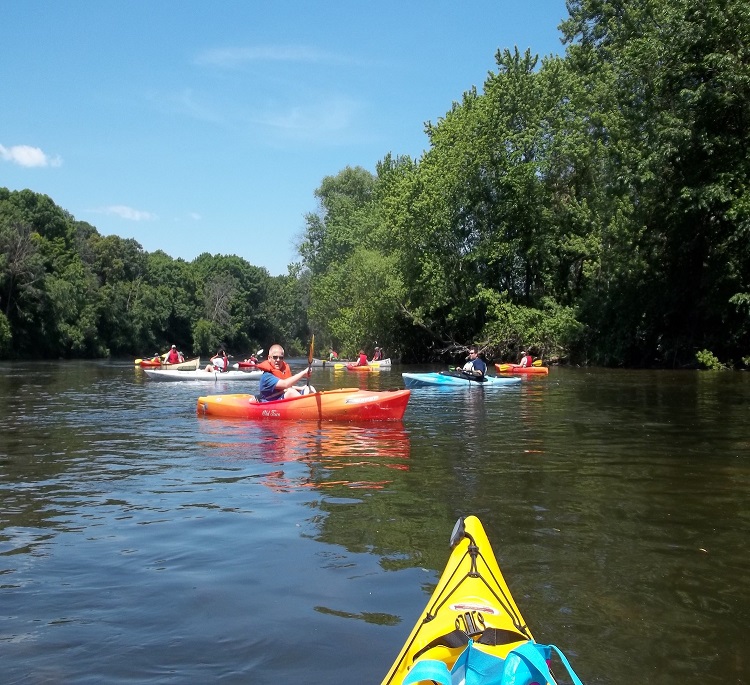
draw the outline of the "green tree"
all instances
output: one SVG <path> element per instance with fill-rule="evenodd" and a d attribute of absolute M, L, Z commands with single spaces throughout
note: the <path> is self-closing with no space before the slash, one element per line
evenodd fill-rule
<path fill-rule="evenodd" d="M 602 181 L 606 183 L 607 203 L 600 205 L 602 256 L 599 272 L 582 302 L 583 315 L 590 328 L 595 359 L 628 364 L 693 363 L 695 350 L 705 347 L 727 355 L 748 345 L 746 317 L 737 309 L 735 296 L 748 290 L 748 127 L 750 112 L 750 7 L 737 0 L 708 0 L 697 5 L 685 1 L 645 0 L 607 3 L 585 0 L 569 2 L 570 17 L 562 26 L 569 45 L 567 58 L 589 83 L 593 101 L 592 136 L 602 148 Z"/>
<path fill-rule="evenodd" d="M 214 342 L 208 349 L 198 345 L 195 349 L 205 353 L 221 345 L 237 352 L 250 352 L 268 333 L 266 304 L 270 277 L 266 269 L 254 266 L 240 257 L 202 254 L 191 265 L 196 283 L 203 296 L 201 318 L 210 325 L 211 334 L 207 337 L 204 330 L 201 339 Z"/>

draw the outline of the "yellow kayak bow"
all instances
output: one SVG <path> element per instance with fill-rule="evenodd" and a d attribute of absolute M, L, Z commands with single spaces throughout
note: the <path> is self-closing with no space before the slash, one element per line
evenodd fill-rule
<path fill-rule="evenodd" d="M 466 646 L 469 636 L 484 650 L 505 659 L 510 649 L 534 639 L 513 598 L 499 567 L 481 522 L 474 515 L 459 519 L 451 537 L 452 552 L 441 577 L 426 607 L 381 685 L 400 685 L 412 666 L 421 659 L 435 659 L 444 662 L 450 669 Z"/>

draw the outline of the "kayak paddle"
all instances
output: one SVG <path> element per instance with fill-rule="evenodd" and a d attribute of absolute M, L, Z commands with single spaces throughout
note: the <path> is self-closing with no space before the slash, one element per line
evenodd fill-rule
<path fill-rule="evenodd" d="M 460 378 L 479 383 L 485 383 L 487 379 L 485 376 L 478 376 L 469 372 L 463 371 L 462 369 L 454 368 L 456 369 L 451 369 L 447 372 L 439 372 L 443 375 L 447 375 L 453 377 Z"/>
<path fill-rule="evenodd" d="M 314 334 L 312 334 L 308 354 L 308 367 L 307 384 L 308 389 L 310 385 L 310 372 L 313 359 L 314 349 Z"/>

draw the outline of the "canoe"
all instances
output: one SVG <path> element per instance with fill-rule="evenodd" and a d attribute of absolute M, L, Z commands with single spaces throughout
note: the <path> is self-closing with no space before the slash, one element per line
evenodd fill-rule
<path fill-rule="evenodd" d="M 369 391 L 356 388 L 342 388 L 268 402 L 256 402 L 251 394 L 224 394 L 199 397 L 197 403 L 197 412 L 202 415 L 249 419 L 272 420 L 298 419 L 303 420 L 333 420 L 356 421 L 383 420 L 401 420 L 406 409 L 410 394 L 410 390 Z"/>
<path fill-rule="evenodd" d="M 515 385 L 521 382 L 520 377 L 502 377 L 486 376 L 484 380 L 474 379 L 460 372 L 401 373 L 406 388 L 431 387 L 446 387 L 451 388 L 476 386 L 481 387 L 494 387 Z"/>
<path fill-rule="evenodd" d="M 254 369 L 257 367 L 257 363 L 255 362 L 242 361 L 232 364 L 232 368 L 237 369 Z"/>
<path fill-rule="evenodd" d="M 207 381 L 211 382 L 232 380 L 233 381 L 246 381 L 257 380 L 261 377 L 263 372 L 260 370 L 251 370 L 247 371 L 239 370 L 232 370 L 225 372 L 220 372 L 216 371 L 208 372 L 203 369 L 189 370 L 188 371 L 162 368 L 158 369 L 147 368 L 143 370 L 149 378 L 159 381 Z"/>
<path fill-rule="evenodd" d="M 176 370 L 195 370 L 199 368 L 200 364 L 200 357 L 199 357 L 172 364 L 163 363 L 156 359 L 141 359 L 138 365 L 142 368 L 152 368 Z"/>
<path fill-rule="evenodd" d="M 495 368 L 498 373 L 511 374 L 530 374 L 547 375 L 549 372 L 549 368 L 542 366 L 528 366 L 524 367 L 514 364 L 494 364 Z"/>
<path fill-rule="evenodd" d="M 313 358 L 311 366 L 315 367 L 319 367 L 334 368 L 338 365 L 342 367 L 350 361 L 346 359 L 340 359 L 330 360 Z"/>
<path fill-rule="evenodd" d="M 554 647 L 537 644 L 510 592 L 481 523 L 475 516 L 469 516 L 458 520 L 450 540 L 452 550 L 446 566 L 430 599 L 381 685 L 398 685 L 421 682 L 451 683 L 450 669 L 454 670 L 454 682 L 463 682 L 462 671 L 470 672 L 465 682 L 475 683 L 529 685 L 533 683 L 557 683 L 549 671 L 548 664 L 552 648 L 559 655 L 573 683 L 582 684 L 561 652 Z"/>

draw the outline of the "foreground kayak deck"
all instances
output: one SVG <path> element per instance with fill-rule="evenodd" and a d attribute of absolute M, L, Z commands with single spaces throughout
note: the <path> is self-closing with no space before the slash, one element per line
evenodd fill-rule
<path fill-rule="evenodd" d="M 342 388 L 268 402 L 256 402 L 254 396 L 247 394 L 228 394 L 199 397 L 197 403 L 197 412 L 202 415 L 232 418 L 271 420 L 342 420 L 346 421 L 401 420 L 405 412 L 410 395 L 410 390 L 369 391 L 356 388 Z"/>
<path fill-rule="evenodd" d="M 247 371 L 237 370 L 232 370 L 224 372 L 220 372 L 216 371 L 208 372 L 202 369 L 189 371 L 168 369 L 144 369 L 144 371 L 149 378 L 159 381 L 208 381 L 212 382 L 229 380 L 246 381 L 258 380 L 262 375 L 262 370 L 251 370 Z"/>
<path fill-rule="evenodd" d="M 442 372 L 429 372 L 427 373 L 402 373 L 404 383 L 406 388 L 431 387 L 447 387 L 451 388 L 476 386 L 485 387 L 512 386 L 521 382 L 520 377 L 497 377 L 487 376 L 483 382 L 471 378 L 459 372 L 452 373 Z"/>
<path fill-rule="evenodd" d="M 465 629 L 467 625 L 475 630 L 490 634 L 501 643 L 486 649 L 503 658 L 515 646 L 534 639 L 509 590 L 480 521 L 473 515 L 462 520 L 469 537 L 463 537 L 453 549 L 435 590 L 394 663 L 381 685 L 400 685 L 410 669 L 419 658 L 440 660 L 451 667 L 466 645 L 451 647 L 440 645 L 430 646 L 434 641 L 455 631 L 457 627 Z M 471 539 L 479 550 L 475 563 L 469 553 Z M 474 637 L 475 642 L 480 641 L 478 632 Z"/>
<path fill-rule="evenodd" d="M 462 668 L 471 671 L 468 682 L 509 685 L 556 684 L 548 665 L 552 649 L 557 653 L 575 685 L 583 685 L 566 659 L 556 647 L 537 645 L 511 594 L 480 521 L 474 515 L 459 519 L 451 536 L 451 554 L 432 596 L 381 685 L 398 685 L 425 682 L 446 684 L 464 682 Z M 457 672 L 450 674 L 454 666 Z"/>

